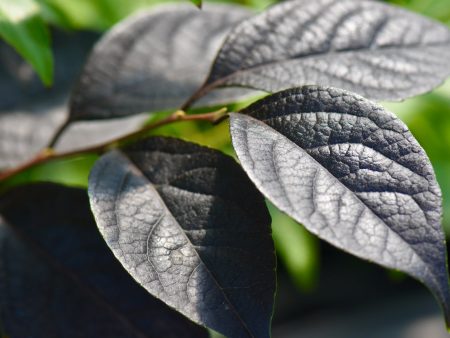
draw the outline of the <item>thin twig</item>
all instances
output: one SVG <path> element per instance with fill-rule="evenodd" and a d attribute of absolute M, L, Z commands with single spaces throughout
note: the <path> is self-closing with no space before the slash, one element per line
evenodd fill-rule
<path fill-rule="evenodd" d="M 223 108 L 209 113 L 187 115 L 184 111 L 180 110 L 177 111 L 165 118 L 155 122 L 146 125 L 140 129 L 115 139 L 103 143 L 98 145 L 70 151 L 57 153 L 51 148 L 47 148 L 45 149 L 35 157 L 29 161 L 19 166 L 1 173 L 0 174 L 0 182 L 10 178 L 28 169 L 40 164 L 46 163 L 53 160 L 68 158 L 90 153 L 93 154 L 102 154 L 114 148 L 119 147 L 143 137 L 147 135 L 149 131 L 168 124 L 184 121 L 206 121 L 214 124 L 219 121 L 224 117 L 227 109 Z"/>
<path fill-rule="evenodd" d="M 223 81 L 227 79 L 227 77 L 225 77 L 225 78 L 217 80 L 211 83 L 207 84 L 207 81 L 183 103 L 179 109 L 185 111 L 186 111 L 197 101 L 201 98 L 209 93 L 213 90 L 219 87 L 220 87 L 223 82 Z"/>
<path fill-rule="evenodd" d="M 59 138 L 62 134 L 67 128 L 71 123 L 71 121 L 70 119 L 66 119 L 65 121 L 56 131 L 49 142 L 46 148 L 50 149 L 54 148 L 55 145 Z"/>

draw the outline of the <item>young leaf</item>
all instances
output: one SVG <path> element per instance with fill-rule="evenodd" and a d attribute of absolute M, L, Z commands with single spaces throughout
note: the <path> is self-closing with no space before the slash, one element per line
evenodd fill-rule
<path fill-rule="evenodd" d="M 89 206 L 86 190 L 68 188 L 49 183 L 17 188 L 0 198 L 0 212 L 5 218 L 0 220 L 0 273 L 2 277 L 0 287 L 0 321 L 7 337 L 85 337 L 89 338 L 108 337 L 208 337 L 207 331 L 190 322 L 150 295 L 136 283 L 130 277 L 117 262 L 97 231 Z"/>
<path fill-rule="evenodd" d="M 450 324 L 450 299 L 446 261 L 445 237 L 440 224 L 441 214 L 441 192 L 426 154 L 401 121 L 381 107 L 357 95 L 342 90 L 312 86 L 287 90 L 270 96 L 244 109 L 241 114 L 231 114 L 231 132 L 233 144 L 242 165 L 259 190 L 275 205 L 318 236 L 345 251 L 387 267 L 400 270 L 418 279 L 428 286 L 443 307 L 447 323 Z"/>
<path fill-rule="evenodd" d="M 249 11 L 241 7 L 226 5 L 209 5 L 200 11 L 190 4 L 175 4 L 165 6 L 138 14 L 120 23 L 113 29 L 97 44 L 86 65 L 71 100 L 71 120 L 92 119 L 104 119 L 151 111 L 177 108 L 199 87 L 207 74 L 211 63 L 226 35 L 233 25 L 249 15 Z M 229 102 L 243 95 L 234 90 L 219 93 L 206 104 Z"/>
<path fill-rule="evenodd" d="M 52 84 L 53 74 L 53 59 L 50 46 L 50 38 L 48 30 L 40 15 L 39 5 L 33 0 L 16 0 L 12 1 L 4 1 L 0 2 L 0 36 L 16 49 L 33 67 L 39 75 L 42 81 L 47 85 Z"/>
<path fill-rule="evenodd" d="M 443 25 L 410 12 L 375 1 L 357 0 L 294 0 L 275 5 L 260 15 L 246 20 L 232 30 L 220 51 L 205 85 L 195 96 L 195 99 L 214 88 L 222 86 L 244 86 L 273 92 L 300 85 L 314 84 L 344 88 L 378 100 L 398 100 L 426 92 L 437 86 L 450 75 L 450 30 Z"/>
<path fill-rule="evenodd" d="M 110 248 L 129 273 L 148 291 L 195 322 L 209 327 L 231 338 L 244 337 L 269 337 L 275 285 L 275 257 L 270 228 L 270 217 L 262 197 L 241 169 L 233 159 L 217 151 L 173 138 L 149 138 L 120 151 L 115 150 L 103 156 L 93 168 L 89 181 L 89 194 L 93 212 L 100 230 Z"/>

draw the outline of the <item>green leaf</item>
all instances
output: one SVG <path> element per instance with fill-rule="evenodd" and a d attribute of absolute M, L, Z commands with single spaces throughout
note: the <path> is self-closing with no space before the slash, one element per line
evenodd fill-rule
<path fill-rule="evenodd" d="M 194 5 L 200 9 L 202 8 L 202 0 L 190 0 Z"/>
<path fill-rule="evenodd" d="M 423 15 L 431 17 L 443 22 L 446 22 L 450 20 L 450 7 L 448 4 L 448 0 L 390 0 L 391 3 L 399 5 L 408 9 L 414 11 Z"/>
<path fill-rule="evenodd" d="M 135 0 L 131 1 L 119 0 L 79 0 L 75 1 L 59 0 L 38 0 L 46 9 L 50 8 L 52 13 L 57 12 L 59 17 L 64 17 L 67 25 L 73 29 L 84 29 L 102 31 L 106 30 L 119 21 L 136 11 L 161 3 L 170 2 L 167 0 Z"/>
<path fill-rule="evenodd" d="M 40 14 L 45 23 L 59 27 L 65 30 L 72 30 L 76 28 L 72 26 L 72 21 L 70 17 L 58 6 L 52 3 L 51 0 L 34 0 L 39 6 L 40 10 Z"/>
<path fill-rule="evenodd" d="M 53 73 L 53 59 L 50 47 L 50 34 L 45 24 L 40 15 L 39 5 L 32 0 L 15 0 L 13 1 L 4 1 L 0 2 L 0 36 L 17 50 L 32 66 L 39 75 L 44 84 L 49 85 L 52 83 Z"/>
<path fill-rule="evenodd" d="M 113 1 L 105 1 L 79 0 L 75 1 L 57 0 L 39 0 L 42 7 L 47 9 L 51 8 L 53 14 L 56 10 L 59 14 L 59 16 L 64 16 L 67 26 L 73 29 L 86 29 L 99 31 L 103 31 L 107 29 L 118 19 L 106 4 Z"/>

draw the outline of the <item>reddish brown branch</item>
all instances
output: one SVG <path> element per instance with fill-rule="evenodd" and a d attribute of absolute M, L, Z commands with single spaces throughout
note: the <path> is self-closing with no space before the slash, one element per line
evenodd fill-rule
<path fill-rule="evenodd" d="M 55 160 L 67 158 L 89 153 L 98 154 L 102 154 L 109 150 L 119 147 L 143 137 L 150 131 L 159 127 L 176 122 L 187 121 L 206 121 L 212 123 L 216 123 L 224 117 L 226 112 L 226 108 L 221 109 L 213 112 L 202 114 L 197 114 L 187 115 L 184 111 L 180 110 L 161 120 L 145 125 L 140 129 L 113 140 L 108 141 L 98 145 L 71 151 L 57 153 L 50 148 L 45 149 L 35 157 L 29 161 L 12 169 L 0 173 L 0 182 L 10 178 L 32 167 Z M 66 127 L 64 125 L 60 130 L 62 130 Z"/>

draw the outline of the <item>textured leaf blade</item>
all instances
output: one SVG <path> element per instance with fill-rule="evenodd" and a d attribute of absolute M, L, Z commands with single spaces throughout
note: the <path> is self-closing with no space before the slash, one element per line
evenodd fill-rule
<path fill-rule="evenodd" d="M 114 151 L 103 156 L 93 168 L 89 181 L 89 196 L 98 227 L 115 255 L 131 275 L 151 293 L 195 322 L 205 325 L 230 337 L 269 337 L 270 324 L 275 286 L 275 261 L 273 244 L 270 234 L 270 218 L 262 197 L 233 159 L 216 151 L 190 143 L 168 138 L 150 138 L 122 151 Z"/>
<path fill-rule="evenodd" d="M 65 111 L 62 97 L 52 97 L 44 101 L 37 102 L 33 105 L 0 112 L 0 170 L 17 165 L 31 158 L 45 147 L 50 139 L 52 134 L 64 120 L 65 115 Z"/>
<path fill-rule="evenodd" d="M 311 84 L 338 87 L 356 92 L 368 98 L 379 100 L 398 100 L 426 92 L 437 86 L 450 75 L 450 30 L 445 26 L 431 20 L 395 7 L 375 1 L 345 0 L 294 0 L 275 5 L 260 15 L 246 20 L 232 30 L 217 56 L 203 92 L 216 87 L 238 85 L 274 92 L 292 87 Z"/>
<path fill-rule="evenodd" d="M 2 95 L 0 99 L 0 170 L 21 164 L 34 156 L 46 146 L 55 132 L 68 116 L 67 102 L 69 97 L 69 89 L 79 72 L 86 57 L 93 44 L 98 38 L 98 34 L 86 33 L 69 34 L 55 31 L 53 35 L 53 46 L 56 62 L 54 87 L 50 89 L 43 86 L 36 76 L 22 76 L 31 72 L 30 67 L 9 46 L 0 44 L 0 91 Z M 56 150 L 61 151 L 73 150 L 107 141 L 135 130 L 143 124 L 148 118 L 145 113 L 119 120 L 83 121 L 70 125 L 55 146 Z"/>
<path fill-rule="evenodd" d="M 18 165 L 30 159 L 46 146 L 55 132 L 68 116 L 66 95 L 58 95 L 42 100 L 38 100 L 32 105 L 28 105 L 2 112 L 0 110 L 0 170 Z M 60 138 L 55 146 L 57 151 L 69 151 L 106 142 L 130 132 L 137 130 L 148 118 L 146 114 L 141 114 L 118 120 L 84 121 L 71 125 Z"/>
<path fill-rule="evenodd" d="M 234 148 L 243 167 L 261 192 L 279 208 L 326 241 L 357 256 L 385 266 L 403 271 L 425 283 L 435 295 L 444 309 L 447 322 L 449 317 L 449 293 L 445 239 L 440 223 L 441 217 L 441 193 L 429 161 L 425 153 L 402 122 L 381 107 L 357 95 L 342 90 L 311 86 L 307 86 L 277 93 L 250 106 L 238 114 L 231 115 L 231 131 Z"/>
<path fill-rule="evenodd" d="M 52 184 L 39 184 L 17 188 L 0 198 L 0 211 L 4 219 L 0 218 L 0 274 L 8 278 L 2 278 L 1 288 L 0 321 L 7 337 L 155 337 L 208 337 L 207 331 L 190 322 L 147 293 L 120 266 L 97 231 L 94 220 L 90 212 L 86 190 L 69 188 Z"/>
<path fill-rule="evenodd" d="M 200 11 L 188 3 L 164 6 L 141 13 L 122 22 L 109 32 L 96 46 L 83 71 L 78 85 L 74 91 L 71 102 L 71 116 L 72 120 L 89 119 L 101 119 L 117 117 L 144 112 L 177 108 L 201 85 L 209 70 L 210 65 L 226 35 L 232 26 L 248 16 L 249 11 L 241 7 L 226 5 L 208 5 Z M 233 101 L 243 96 L 242 92 L 229 89 L 212 97 L 203 104 L 214 104 Z"/>
<path fill-rule="evenodd" d="M 34 156 L 46 146 L 55 132 L 67 117 L 67 95 L 54 92 L 53 96 L 35 100 L 33 104 L 24 105 L 10 110 L 0 111 L 0 170 L 18 165 Z M 55 146 L 58 151 L 67 151 L 102 143 L 138 129 L 148 118 L 145 113 L 120 120 L 84 121 L 71 125 L 61 137 Z"/>
<path fill-rule="evenodd" d="M 31 67 L 13 50 L 6 45 L 0 44 L 0 90 L 2 94 L 0 98 L 0 170 L 17 165 L 29 159 L 43 149 L 48 143 L 52 135 L 63 122 L 67 115 L 67 98 L 70 85 L 80 70 L 84 59 L 93 42 L 97 35 L 84 33 L 80 34 L 69 34 L 56 31 L 53 35 L 53 44 L 56 63 L 54 88 L 48 89 L 32 73 Z M 94 141 L 92 135 L 82 132 L 87 127 L 73 126 L 62 139 L 64 146 L 70 143 L 72 147 L 83 142 L 79 141 Z M 109 130 L 95 130 L 96 137 L 103 137 L 100 135 L 108 134 Z M 122 132 L 123 124 L 115 127 Z"/>

